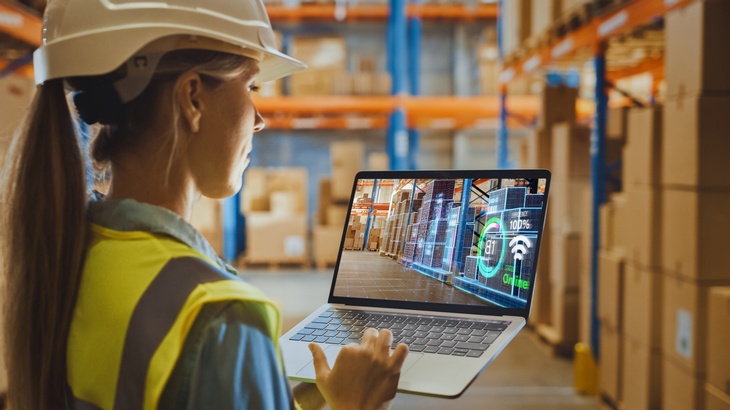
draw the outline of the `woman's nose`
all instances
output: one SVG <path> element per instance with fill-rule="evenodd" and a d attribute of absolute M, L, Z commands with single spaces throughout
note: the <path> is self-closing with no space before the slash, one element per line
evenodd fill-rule
<path fill-rule="evenodd" d="M 255 119 L 254 132 L 262 131 L 265 127 L 265 121 L 257 109 L 255 109 Z"/>

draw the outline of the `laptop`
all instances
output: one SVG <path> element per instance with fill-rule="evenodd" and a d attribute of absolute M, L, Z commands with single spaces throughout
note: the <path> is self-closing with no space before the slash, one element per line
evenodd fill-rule
<path fill-rule="evenodd" d="M 394 341 L 407 344 L 410 350 L 402 369 L 398 392 L 457 398 L 523 328 L 529 315 L 550 184 L 550 172 L 546 170 L 450 170 L 446 171 L 366 171 L 356 174 L 328 301 L 280 338 L 280 344 L 287 376 L 295 381 L 316 382 L 315 374 L 308 343 L 320 343 L 332 367 L 342 346 L 359 340 L 364 330 L 370 327 L 392 329 Z"/>

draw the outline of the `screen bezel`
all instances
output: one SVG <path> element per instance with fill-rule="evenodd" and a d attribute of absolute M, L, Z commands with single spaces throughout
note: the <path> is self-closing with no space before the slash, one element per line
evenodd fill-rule
<path fill-rule="evenodd" d="M 345 221 L 343 221 L 343 230 L 328 299 L 329 304 L 341 304 L 357 306 L 431 311 L 498 316 L 519 316 L 527 319 L 531 309 L 540 251 L 548 205 L 551 180 L 551 172 L 546 169 L 514 169 L 510 170 L 457 170 L 361 171 L 354 178 Z M 544 208 L 541 217 L 535 255 L 535 265 L 536 269 L 530 280 L 530 289 L 525 308 L 506 308 L 494 306 L 479 306 L 461 305 L 427 302 L 415 302 L 335 296 L 334 292 L 344 247 L 348 224 L 356 191 L 358 179 L 465 179 L 463 178 L 518 179 L 546 179 Z"/>

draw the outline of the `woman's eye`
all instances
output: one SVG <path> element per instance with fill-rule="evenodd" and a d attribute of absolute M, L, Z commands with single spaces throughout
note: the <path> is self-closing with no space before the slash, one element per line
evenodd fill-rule
<path fill-rule="evenodd" d="M 249 92 L 258 92 L 260 89 L 259 85 L 253 84 L 248 87 Z"/>

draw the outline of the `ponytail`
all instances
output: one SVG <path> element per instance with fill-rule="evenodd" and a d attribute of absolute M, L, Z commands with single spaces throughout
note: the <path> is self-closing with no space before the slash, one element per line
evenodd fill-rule
<path fill-rule="evenodd" d="M 86 232 L 86 183 L 84 158 L 79 139 L 67 103 L 62 80 L 52 80 L 39 87 L 22 131 L 13 141 L 4 167 L 1 184 L 6 196 L 0 216 L 1 241 L 4 273 L 7 277 L 5 316 L 6 359 L 9 377 L 8 397 L 11 408 L 20 410 L 62 408 L 66 384 L 66 346 L 84 257 Z"/>

